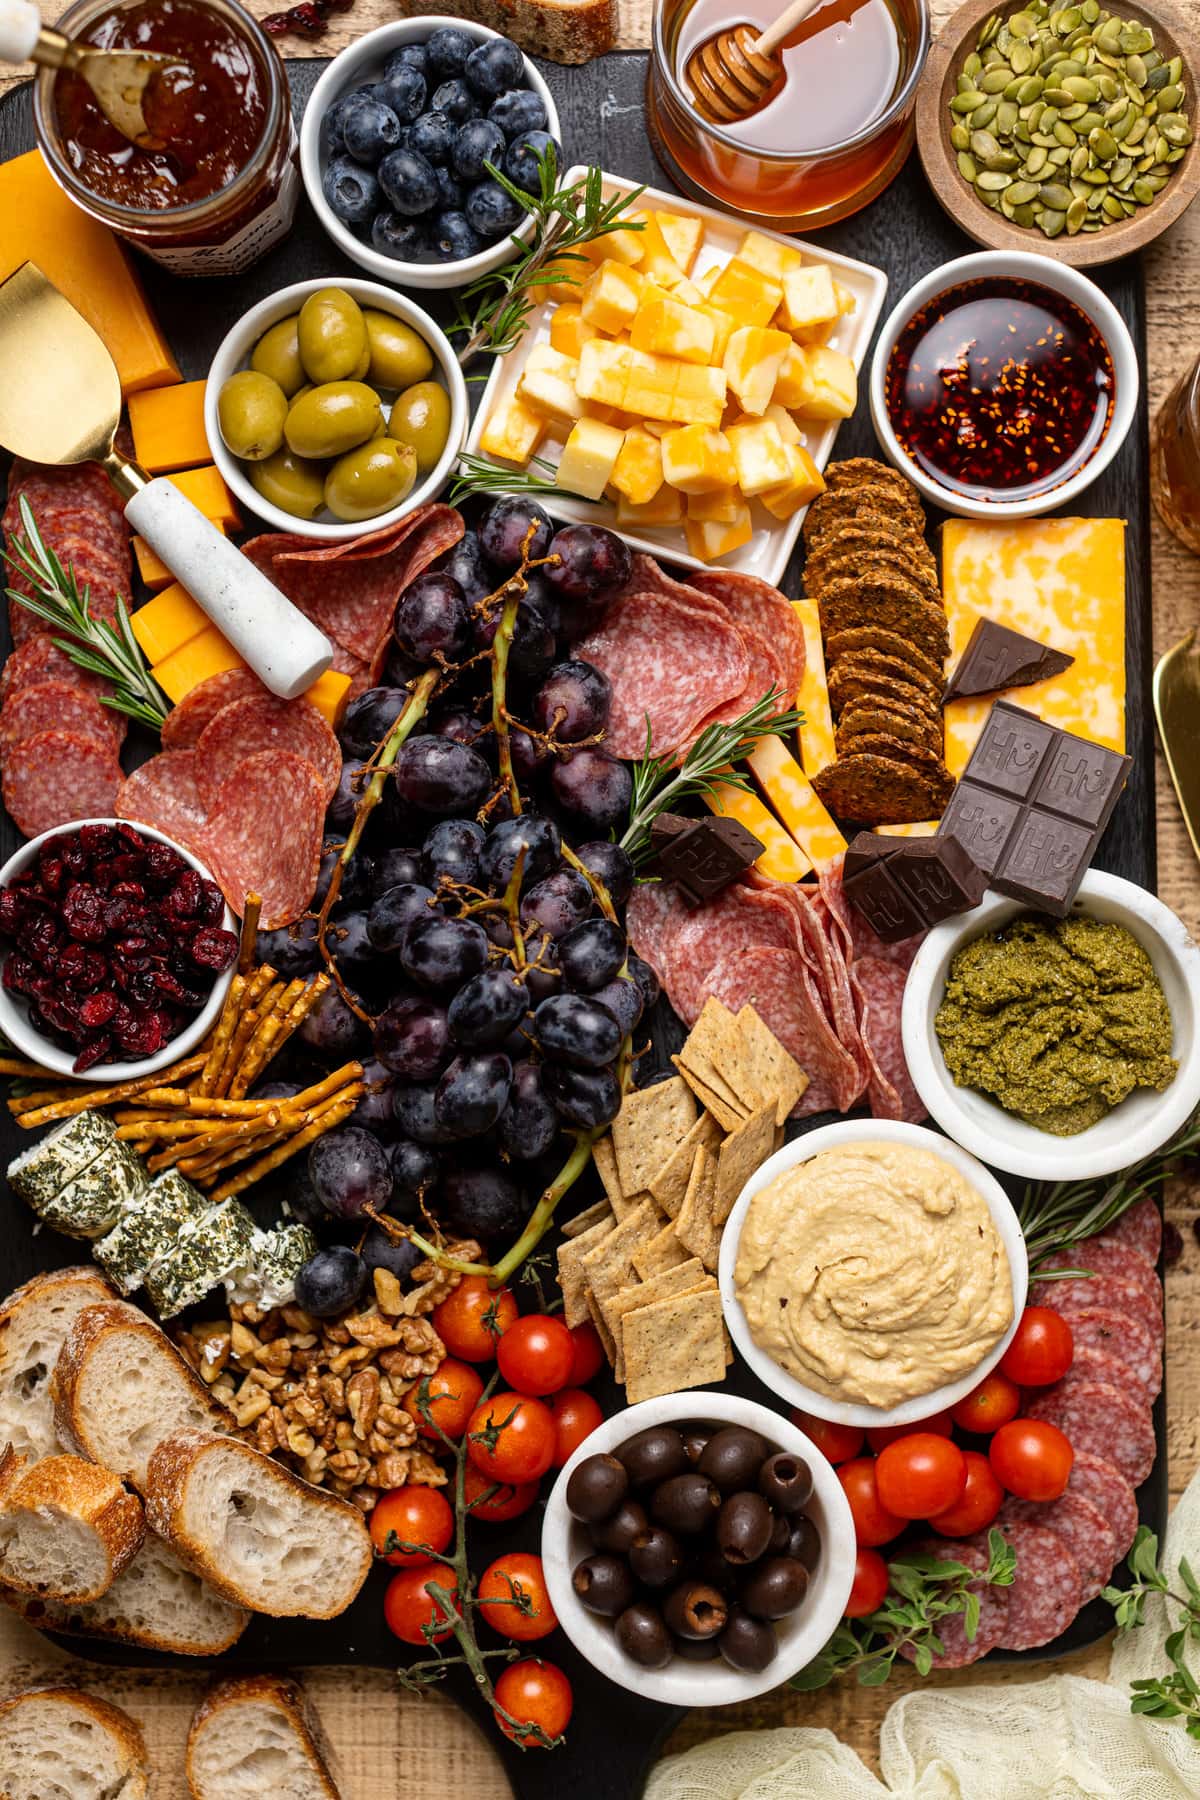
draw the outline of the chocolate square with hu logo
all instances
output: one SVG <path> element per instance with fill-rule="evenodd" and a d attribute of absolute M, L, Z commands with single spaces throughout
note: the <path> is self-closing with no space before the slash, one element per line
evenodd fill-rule
<path fill-rule="evenodd" d="M 1032 714 L 1007 702 L 996 702 L 989 714 L 964 774 L 968 779 L 1019 802 L 1031 798 L 1054 747 L 1057 731 Z"/>
<path fill-rule="evenodd" d="M 993 885 L 1001 892 L 1044 910 L 1065 911 L 1074 897 L 1094 846 L 1094 833 L 1090 828 L 1047 814 L 1035 807 L 1028 810 L 1007 852 L 1002 867 L 993 878 Z"/>
<path fill-rule="evenodd" d="M 1046 764 L 1034 799 L 1036 806 L 1090 826 L 1101 827 L 1106 823 L 1121 791 L 1132 759 L 1072 734 L 1063 733 Z"/>
<path fill-rule="evenodd" d="M 951 837 L 963 845 L 987 877 L 993 875 L 1023 811 L 1015 800 L 998 795 L 976 784 L 965 775 L 957 784 L 940 822 L 938 835 Z"/>

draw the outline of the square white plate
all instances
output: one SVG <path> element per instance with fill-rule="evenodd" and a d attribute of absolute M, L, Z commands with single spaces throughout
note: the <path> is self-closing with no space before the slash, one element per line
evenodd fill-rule
<path fill-rule="evenodd" d="M 752 574 L 776 586 L 783 575 L 796 542 L 806 509 L 799 509 L 788 521 L 777 521 L 757 503 L 752 503 L 753 535 L 745 545 L 709 566 L 689 554 L 682 527 L 644 528 L 639 536 L 625 528 L 620 535 L 633 547 L 689 568 L 724 568 Z M 858 301 L 854 312 L 841 318 L 828 343 L 850 357 L 860 378 L 868 347 L 884 304 L 889 279 L 881 269 L 836 254 L 808 241 L 767 231 L 765 235 L 801 251 L 808 260 L 825 263 Z M 647 188 L 640 195 L 639 207 L 665 210 L 702 219 L 705 236 L 691 274 L 694 278 L 731 260 L 749 227 L 738 218 L 670 192 Z M 494 364 L 467 441 L 466 449 L 477 456 L 483 428 L 496 405 L 512 398 L 529 355 L 536 345 L 549 342 L 549 321 L 556 302 L 546 300 L 534 310 L 519 345 Z M 541 495 L 540 500 L 555 518 L 615 527 L 615 509 L 607 502 L 590 503 L 563 496 Z M 801 423 L 802 441 L 822 471 L 833 452 L 839 421 Z M 606 173 L 603 177 L 604 197 L 631 193 L 638 184 Z M 548 436 L 535 454 L 556 464 L 562 449 L 562 439 Z M 567 184 L 584 176 L 585 168 L 577 165 L 564 177 Z"/>

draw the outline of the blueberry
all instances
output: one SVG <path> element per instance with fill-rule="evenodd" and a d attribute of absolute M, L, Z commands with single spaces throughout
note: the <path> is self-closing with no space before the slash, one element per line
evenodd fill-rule
<path fill-rule="evenodd" d="M 462 125 L 455 138 L 451 155 L 451 163 L 455 175 L 466 182 L 477 182 L 485 177 L 485 163 L 500 167 L 506 150 L 504 136 L 499 126 L 485 119 L 476 119 Z"/>
<path fill-rule="evenodd" d="M 468 192 L 465 210 L 468 222 L 479 236 L 490 242 L 511 233 L 525 216 L 524 211 L 495 181 L 489 179 L 478 184 Z"/>
<path fill-rule="evenodd" d="M 437 260 L 446 262 L 462 260 L 477 254 L 486 247 L 462 212 L 448 211 L 438 215 L 431 234 Z"/>
<path fill-rule="evenodd" d="M 411 127 L 410 147 L 436 166 L 446 164 L 449 160 L 455 132 L 455 128 L 445 113 L 438 111 L 428 111 L 421 114 Z"/>
<path fill-rule="evenodd" d="M 389 57 L 384 67 L 384 80 L 389 79 L 399 67 L 411 67 L 424 77 L 428 74 L 428 58 L 426 45 L 422 43 L 414 43 L 403 46 Z"/>
<path fill-rule="evenodd" d="M 476 92 L 490 99 L 495 99 L 503 92 L 518 85 L 524 80 L 525 66 L 523 53 L 512 40 L 502 37 L 487 40 L 472 50 L 466 61 L 464 72 L 467 80 Z"/>
<path fill-rule="evenodd" d="M 414 68 L 405 66 L 396 69 L 375 86 L 375 96 L 391 107 L 402 123 L 411 123 L 425 110 L 427 89 L 424 76 Z"/>
<path fill-rule="evenodd" d="M 546 129 L 548 121 L 547 109 L 540 96 L 528 89 L 514 88 L 501 94 L 488 109 L 488 119 L 500 127 L 507 140 L 526 131 Z"/>
<path fill-rule="evenodd" d="M 474 45 L 474 40 L 461 30 L 451 27 L 440 27 L 431 33 L 425 44 L 426 60 L 430 75 L 439 80 L 444 80 L 461 75 Z"/>
<path fill-rule="evenodd" d="M 445 168 L 439 167 L 434 170 L 438 188 L 437 208 L 439 212 L 452 212 L 461 213 L 465 197 L 465 189 Z"/>
<path fill-rule="evenodd" d="M 379 184 L 372 172 L 345 156 L 332 158 L 326 168 L 322 184 L 324 197 L 337 218 L 347 225 L 360 226 L 369 222 L 380 204 Z"/>
<path fill-rule="evenodd" d="M 380 211 L 374 218 L 371 231 L 371 242 L 376 249 L 401 261 L 423 263 L 433 261 L 432 250 L 426 229 L 415 221 L 402 219 L 392 211 Z"/>
<path fill-rule="evenodd" d="M 374 168 L 389 150 L 397 146 L 400 133 L 400 122 L 393 110 L 377 100 L 363 99 L 345 115 L 343 122 L 343 136 L 347 153 L 358 162 Z"/>
<path fill-rule="evenodd" d="M 326 112 L 322 121 L 321 132 L 322 147 L 329 151 L 339 151 L 344 148 L 343 125 L 346 112 L 351 109 L 357 98 L 357 93 L 344 95 L 332 104 Z"/>
<path fill-rule="evenodd" d="M 511 142 L 504 160 L 504 171 L 510 180 L 524 191 L 534 194 L 540 192 L 541 180 L 538 157 L 544 158 L 553 153 L 555 170 L 560 164 L 560 148 L 554 139 L 542 130 L 533 130 L 521 134 Z"/>
<path fill-rule="evenodd" d="M 481 107 L 469 88 L 463 80 L 456 78 L 441 84 L 433 94 L 431 104 L 433 109 L 445 113 L 452 123 L 458 125 L 481 115 Z"/>
<path fill-rule="evenodd" d="M 395 211 L 405 217 L 418 217 L 431 211 L 437 202 L 437 186 L 433 168 L 423 156 L 411 149 L 398 149 L 391 152 L 379 166 L 379 180 L 385 195 Z"/>

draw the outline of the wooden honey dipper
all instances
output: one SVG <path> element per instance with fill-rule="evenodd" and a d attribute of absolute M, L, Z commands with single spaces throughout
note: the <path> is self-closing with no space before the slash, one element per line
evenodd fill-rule
<path fill-rule="evenodd" d="M 773 24 L 760 33 L 745 23 L 722 31 L 692 53 L 685 67 L 699 110 L 714 123 L 727 124 L 756 112 L 783 74 L 783 62 L 777 50 L 799 23 L 819 4 L 821 0 L 793 0 Z"/>

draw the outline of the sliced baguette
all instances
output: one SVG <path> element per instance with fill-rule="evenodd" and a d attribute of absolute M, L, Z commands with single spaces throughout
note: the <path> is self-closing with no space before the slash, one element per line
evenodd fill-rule
<path fill-rule="evenodd" d="M 0 1582 L 29 1593 L 47 1595 L 67 1603 L 86 1603 L 100 1598 L 135 1555 L 145 1535 L 142 1503 L 109 1471 L 70 1455 L 50 1455 L 30 1468 L 9 1448 L 0 1454 Z"/>
<path fill-rule="evenodd" d="M 145 1494 L 147 1521 L 191 1569 L 234 1603 L 275 1616 L 336 1617 L 350 1605 L 366 1578 L 373 1557 L 371 1540 L 361 1513 L 352 1504 L 313 1487 L 256 1450 L 238 1440 L 185 1429 L 161 1440 L 151 1458 Z"/>
<path fill-rule="evenodd" d="M 95 1267 L 74 1267 L 37 1276 L 13 1292 L 0 1306 L 0 1446 L 9 1442 L 18 1454 L 31 1461 L 62 1448 L 54 1425 L 50 1381 L 61 1346 L 80 1311 L 99 1302 L 117 1300 L 115 1291 Z"/>
<path fill-rule="evenodd" d="M 104 1466 L 144 1491 L 151 1454 L 162 1437 L 189 1426 L 216 1433 L 233 1427 L 231 1415 L 214 1400 L 159 1326 L 129 1305 L 120 1303 L 88 1306 L 76 1318 L 58 1356 L 53 1379 L 55 1425 L 64 1443 L 78 1454 Z"/>
<path fill-rule="evenodd" d="M 273 1800 L 277 1796 L 292 1800 L 341 1800 L 328 1766 L 323 1736 L 302 1691 L 292 1682 L 266 1674 L 231 1679 L 216 1686 L 199 1706 L 188 1732 L 186 1774 L 193 1800 Z"/>
<path fill-rule="evenodd" d="M 148 1530 L 140 1550 L 101 1600 L 76 1607 L 0 1586 L 0 1600 L 36 1627 L 73 1636 L 99 1637 L 175 1655 L 210 1657 L 220 1655 L 236 1642 L 249 1624 L 250 1612 L 232 1605 L 177 1560 L 166 1544 Z"/>
<path fill-rule="evenodd" d="M 127 1713 L 96 1696 L 71 1688 L 50 1687 L 20 1694 L 0 1705 L 0 1800 L 146 1800 L 150 1792 L 146 1748 L 140 1727 Z"/>
<path fill-rule="evenodd" d="M 581 64 L 616 47 L 620 30 L 619 0 L 458 0 L 453 11 L 453 17 L 476 21 L 512 38 L 527 52 L 563 64 Z M 428 0 L 400 0 L 399 17 L 420 16 Z"/>

